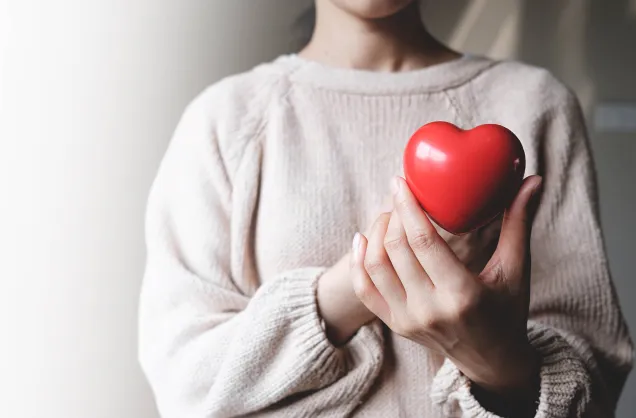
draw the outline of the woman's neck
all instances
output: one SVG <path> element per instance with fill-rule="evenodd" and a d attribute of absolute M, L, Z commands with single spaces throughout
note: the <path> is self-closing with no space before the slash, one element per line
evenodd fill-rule
<path fill-rule="evenodd" d="M 316 5 L 316 24 L 310 43 L 298 54 L 302 57 L 335 67 L 394 72 L 415 70 L 457 58 L 459 54 L 451 50 L 440 43 L 428 33 L 421 20 L 418 9 L 418 2 L 414 2 L 403 10 L 387 18 L 379 19 L 363 19 L 352 15 L 340 9 L 328 0 L 317 0 Z"/>

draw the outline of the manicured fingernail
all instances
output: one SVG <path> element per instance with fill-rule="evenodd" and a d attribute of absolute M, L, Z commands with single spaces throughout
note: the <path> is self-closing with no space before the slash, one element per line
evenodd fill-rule
<path fill-rule="evenodd" d="M 360 233 L 356 232 L 353 239 L 352 246 L 353 258 L 354 262 L 357 262 L 359 253 L 360 239 Z"/>
<path fill-rule="evenodd" d="M 401 187 L 401 183 L 397 177 L 394 177 L 391 182 L 391 189 L 393 194 L 397 196 L 399 194 Z"/>

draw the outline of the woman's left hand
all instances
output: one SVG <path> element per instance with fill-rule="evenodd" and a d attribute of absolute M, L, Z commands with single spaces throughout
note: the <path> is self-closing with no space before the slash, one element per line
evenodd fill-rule
<path fill-rule="evenodd" d="M 532 218 L 541 180 L 537 175 L 526 178 L 514 201 L 505 213 L 497 249 L 481 274 L 475 275 L 465 267 L 438 233 L 402 178 L 396 178 L 393 185 L 394 211 L 379 216 L 367 239 L 359 233 L 354 240 L 353 284 L 356 294 L 364 304 L 395 332 L 449 358 L 472 382 L 489 393 L 517 398 L 535 397 L 539 366 L 539 361 L 527 338 L 527 324 L 530 294 L 529 243 Z"/>

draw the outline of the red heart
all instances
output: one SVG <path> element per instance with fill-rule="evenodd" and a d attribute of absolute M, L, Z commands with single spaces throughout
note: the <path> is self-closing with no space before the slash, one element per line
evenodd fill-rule
<path fill-rule="evenodd" d="M 472 231 L 488 223 L 500 214 L 512 202 L 522 183 L 525 169 L 525 156 L 522 145 L 514 133 L 502 126 L 494 124 L 481 125 L 469 130 L 463 130 L 450 123 L 444 122 L 433 122 L 420 127 L 410 139 L 405 149 L 404 158 L 404 172 L 407 183 L 421 205 L 432 220 L 449 232 L 459 235 Z"/>

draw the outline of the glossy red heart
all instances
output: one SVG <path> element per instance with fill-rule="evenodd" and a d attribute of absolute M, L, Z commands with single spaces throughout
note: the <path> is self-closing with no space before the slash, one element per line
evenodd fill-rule
<path fill-rule="evenodd" d="M 432 220 L 449 232 L 459 235 L 472 231 L 488 223 L 504 211 L 514 198 L 522 183 L 525 169 L 525 156 L 522 145 L 514 133 L 502 126 L 494 124 L 481 125 L 469 130 L 463 130 L 450 123 L 444 122 L 433 122 L 420 127 L 410 139 L 405 149 L 404 158 L 404 172 L 407 183 L 423 208 Z"/>

